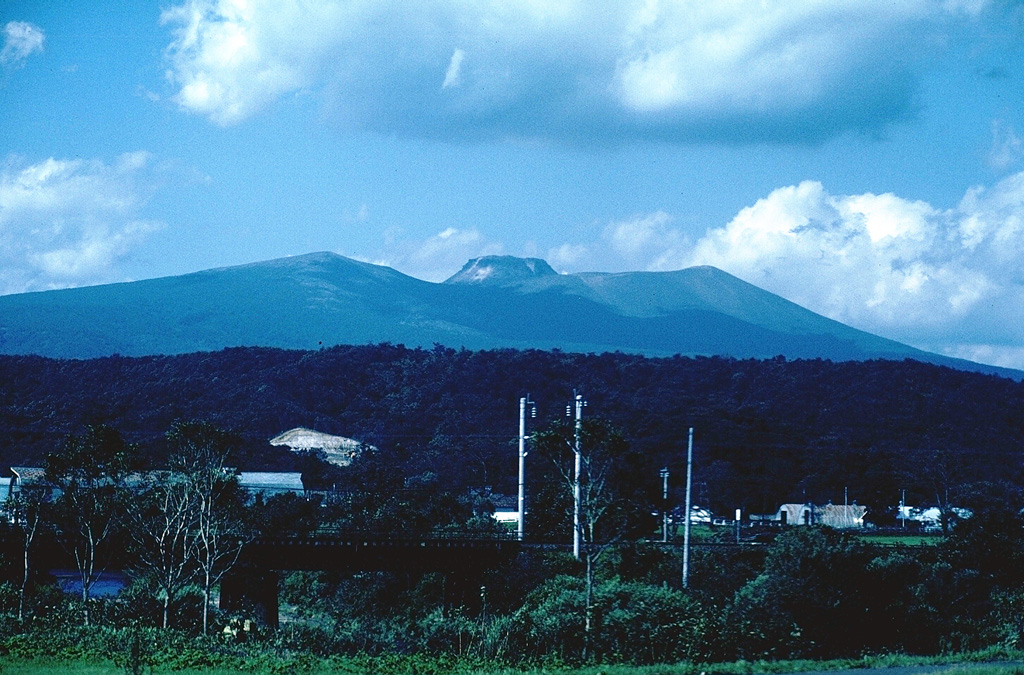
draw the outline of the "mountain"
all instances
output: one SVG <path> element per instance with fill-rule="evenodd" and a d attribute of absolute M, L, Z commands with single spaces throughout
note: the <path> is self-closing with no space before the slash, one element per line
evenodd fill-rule
<path fill-rule="evenodd" d="M 1018 373 L 933 355 L 832 321 L 712 267 L 697 267 L 671 272 L 557 274 L 544 260 L 494 256 L 475 259 L 443 283 L 424 282 L 387 268 L 326 252 L 164 278 L 62 290 L 0 296 L 0 353 L 82 358 L 213 351 L 236 345 L 308 349 L 337 344 L 401 343 L 411 346 L 443 345 L 473 349 L 532 348 L 584 352 L 620 351 L 654 356 L 705 355 L 763 358 L 777 356 L 847 360 L 911 358 L 965 369 L 1014 375 Z"/>

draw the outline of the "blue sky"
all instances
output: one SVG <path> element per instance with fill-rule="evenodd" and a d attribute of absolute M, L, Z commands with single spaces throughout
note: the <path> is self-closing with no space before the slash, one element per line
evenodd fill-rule
<path fill-rule="evenodd" d="M 0 2 L 0 294 L 178 274 L 323 250 L 386 265 L 422 279 L 443 281 L 472 257 L 489 254 L 543 257 L 561 272 L 668 270 L 709 263 L 844 323 L 939 353 L 1021 368 L 1024 352 L 1024 5 L 1006 0 L 844 0 L 622 1 L 605 3 L 548 0 L 435 2 L 242 0 L 47 2 Z"/>

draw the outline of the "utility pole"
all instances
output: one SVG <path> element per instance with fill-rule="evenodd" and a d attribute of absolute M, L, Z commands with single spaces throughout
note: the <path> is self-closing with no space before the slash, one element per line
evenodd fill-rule
<path fill-rule="evenodd" d="M 531 409 L 531 417 L 536 418 L 536 406 L 527 393 L 526 397 L 520 397 L 519 437 L 518 446 L 518 539 L 523 541 L 525 533 L 525 459 L 527 452 L 525 447 L 526 435 L 526 410 L 529 405 Z"/>
<path fill-rule="evenodd" d="M 663 482 L 662 510 L 663 520 L 663 543 L 667 543 L 668 539 L 668 530 L 669 518 L 667 506 L 669 469 L 665 467 L 660 470 L 660 476 Z"/>
<path fill-rule="evenodd" d="M 849 514 L 848 495 L 848 487 L 844 487 L 844 506 L 843 515 L 841 521 L 844 527 L 851 527 L 852 525 L 851 519 Z"/>
<path fill-rule="evenodd" d="M 693 434 L 694 430 L 690 426 L 688 436 L 687 463 L 685 500 L 684 542 L 683 544 L 682 577 L 682 586 L 684 589 L 688 588 L 689 556 L 691 521 L 691 513 L 692 509 L 691 502 L 692 466 Z"/>
<path fill-rule="evenodd" d="M 901 489 L 901 496 L 899 513 L 902 527 L 905 529 L 906 525 L 906 514 L 905 493 L 905 489 Z"/>
<path fill-rule="evenodd" d="M 583 407 L 588 404 L 580 394 L 575 394 L 575 422 L 573 451 L 575 456 L 574 477 L 573 483 L 574 493 L 574 508 L 573 525 L 574 529 L 573 546 L 573 555 L 578 561 L 581 557 L 581 489 L 580 476 L 582 468 L 581 442 L 582 414 Z M 567 414 L 569 411 L 569 406 L 567 406 Z"/>

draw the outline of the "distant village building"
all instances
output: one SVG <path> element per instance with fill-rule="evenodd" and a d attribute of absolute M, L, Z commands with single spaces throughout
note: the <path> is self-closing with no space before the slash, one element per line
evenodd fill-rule
<path fill-rule="evenodd" d="M 695 504 L 691 505 L 690 524 L 711 524 L 713 520 L 713 513 L 708 509 Z M 670 521 L 675 524 L 685 524 L 685 506 L 677 506 L 670 513 Z M 651 515 L 659 515 L 655 513 Z"/>
<path fill-rule="evenodd" d="M 45 470 L 43 468 L 33 467 L 11 467 L 12 477 L 10 483 L 10 494 L 16 494 L 25 488 L 46 484 Z"/>
<path fill-rule="evenodd" d="M 779 509 L 771 519 L 779 522 L 783 525 L 809 525 L 814 524 L 814 506 L 806 503 L 790 503 L 781 505 Z"/>
<path fill-rule="evenodd" d="M 920 507 L 898 506 L 897 511 L 897 520 L 905 527 L 909 524 L 926 532 L 938 532 L 943 530 L 942 520 L 943 516 L 942 510 L 938 507 Z M 970 509 L 959 507 L 950 507 L 947 517 L 952 521 L 968 519 L 974 514 Z"/>
<path fill-rule="evenodd" d="M 865 527 L 864 518 L 868 510 L 865 506 L 854 504 L 842 505 L 828 504 L 821 506 L 805 503 L 790 503 L 781 505 L 779 509 L 775 514 L 758 515 L 751 515 L 750 520 L 765 523 L 776 523 L 784 526 L 805 525 L 823 525 L 839 529 L 858 529 Z"/>
<path fill-rule="evenodd" d="M 866 507 L 856 504 L 842 505 L 828 504 L 822 507 L 817 507 L 816 514 L 817 523 L 839 529 L 858 529 L 864 527 L 864 518 L 867 511 Z"/>
<path fill-rule="evenodd" d="M 496 521 L 503 523 L 518 523 L 519 516 L 518 505 L 518 495 L 491 494 L 488 499 L 494 508 L 493 517 Z"/>
<path fill-rule="evenodd" d="M 285 432 L 273 438 L 269 441 L 271 445 L 287 447 L 294 452 L 323 452 L 328 462 L 337 466 L 348 466 L 365 445 L 358 441 L 344 437 L 332 435 L 302 427 L 298 427 Z"/>
<path fill-rule="evenodd" d="M 267 498 L 278 495 L 291 493 L 304 497 L 305 491 L 300 472 L 238 472 L 238 485 L 248 496 L 250 500 L 254 500 L 258 497 Z"/>

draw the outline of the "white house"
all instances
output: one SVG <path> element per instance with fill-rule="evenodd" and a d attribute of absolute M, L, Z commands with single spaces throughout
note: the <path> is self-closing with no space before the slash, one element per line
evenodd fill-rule
<path fill-rule="evenodd" d="M 518 507 L 518 497 L 515 495 L 503 495 L 491 494 L 488 499 L 494 507 L 493 518 L 500 523 L 518 523 L 519 516 Z"/>

